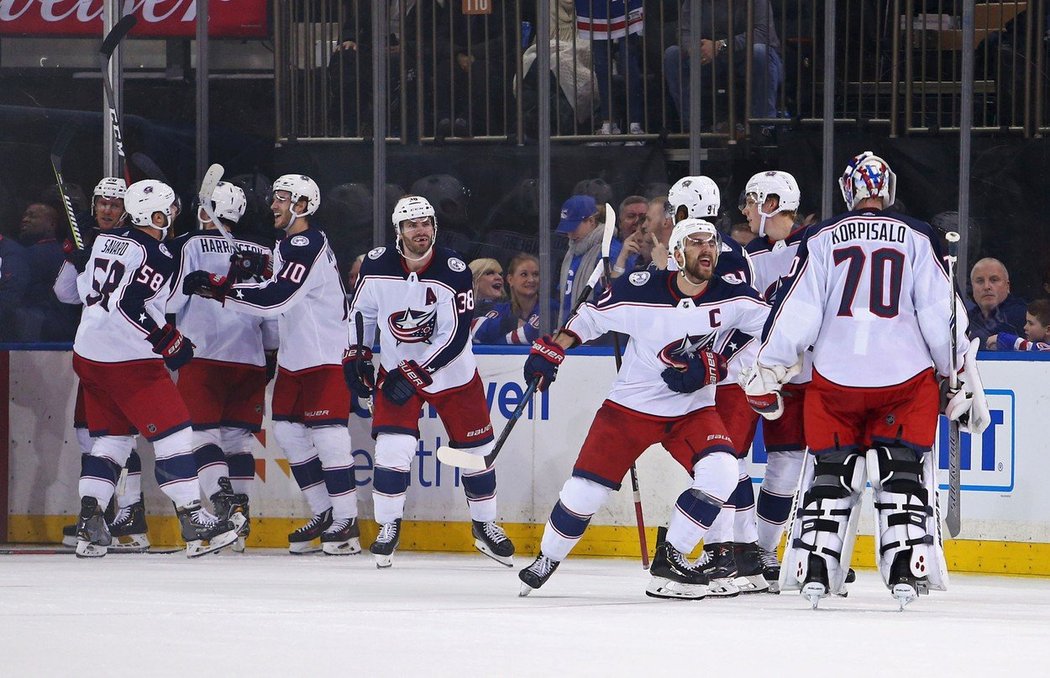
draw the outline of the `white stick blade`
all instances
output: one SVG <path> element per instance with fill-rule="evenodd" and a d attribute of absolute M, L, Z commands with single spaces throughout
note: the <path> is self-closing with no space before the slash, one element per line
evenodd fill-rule
<path fill-rule="evenodd" d="M 439 461 L 446 465 L 463 469 L 480 471 L 486 468 L 485 460 L 484 456 L 473 454 L 467 451 L 446 446 L 442 446 L 437 449 L 436 455 Z"/>
<path fill-rule="evenodd" d="M 206 172 L 202 181 L 199 194 L 202 198 L 206 197 L 210 199 L 222 177 L 224 173 L 224 169 L 220 164 L 216 163 L 211 165 Z"/>

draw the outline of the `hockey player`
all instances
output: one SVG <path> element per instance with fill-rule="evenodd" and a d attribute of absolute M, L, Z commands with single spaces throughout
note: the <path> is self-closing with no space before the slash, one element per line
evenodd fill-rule
<path fill-rule="evenodd" d="M 389 567 L 399 543 L 411 463 L 418 446 L 420 408 L 427 403 L 436 410 L 446 430 L 450 445 L 483 456 L 492 451 L 494 440 L 483 388 L 472 351 L 469 333 L 474 306 L 471 272 L 456 252 L 435 245 L 437 226 L 434 208 L 424 197 L 409 195 L 398 200 L 391 215 L 395 234 L 395 247 L 379 247 L 367 253 L 351 308 L 352 317 L 361 314 L 364 331 L 343 364 L 348 385 L 360 398 L 374 397 L 372 434 L 375 439 L 374 510 L 381 530 L 371 548 L 379 568 Z M 512 566 L 513 544 L 497 523 L 496 474 L 491 468 L 461 476 L 472 521 L 472 532 L 477 550 L 505 565 Z M 382 357 L 377 386 L 370 348 L 363 343 L 365 337 L 374 337 L 378 325 Z"/>
<path fill-rule="evenodd" d="M 675 226 L 669 244 L 680 271 L 638 271 L 615 282 L 612 290 L 596 304 L 584 304 L 555 338 L 544 337 L 534 343 L 523 370 L 527 382 L 539 377 L 541 391 L 553 381 L 568 348 L 614 330 L 631 336 L 618 376 L 609 395 L 597 413 L 574 466 L 545 527 L 539 557 L 519 574 L 522 596 L 542 586 L 582 536 L 590 520 L 613 490 L 617 490 L 630 465 L 651 445 L 660 442 L 691 475 L 693 483 L 679 496 L 666 531 L 661 527 L 646 593 L 652 597 L 699 599 L 709 595 L 736 595 L 737 589 L 713 580 L 686 559 L 701 539 L 736 486 L 738 469 L 733 443 L 715 409 L 715 385 L 726 375 L 725 359 L 710 349 L 717 332 L 735 328 L 757 335 L 768 315 L 769 307 L 748 285 L 729 283 L 714 275 L 722 240 L 711 222 L 688 218 Z"/>
<path fill-rule="evenodd" d="M 271 207 L 277 228 L 285 232 L 274 253 L 273 272 L 266 280 L 236 283 L 203 269 L 186 275 L 182 291 L 208 297 L 242 313 L 278 319 L 279 342 L 278 369 L 271 406 L 275 436 L 288 461 L 314 517 L 289 535 L 289 550 L 293 555 L 319 551 L 313 543 L 320 538 L 321 550 L 328 555 L 346 555 L 360 553 L 358 513 L 349 431 L 350 395 L 342 381 L 341 361 L 350 345 L 346 293 L 326 234 L 309 221 L 320 205 L 320 189 L 308 175 L 287 174 L 273 182 Z"/>
<path fill-rule="evenodd" d="M 77 284 L 77 276 L 83 271 L 90 256 L 92 245 L 99 231 L 108 231 L 123 225 L 125 221 L 124 198 L 127 187 L 124 179 L 117 177 L 103 177 L 94 188 L 91 206 L 91 222 L 79 224 L 84 249 L 77 249 L 69 239 L 65 244 L 66 260 L 59 269 L 53 289 L 59 301 L 63 303 L 81 305 Z M 139 552 L 149 549 L 144 504 L 141 489 L 141 460 L 137 452 L 132 449 L 122 473 L 123 482 L 118 484 L 114 497 L 116 511 L 110 519 L 107 514 L 112 543 L 109 550 Z M 92 444 L 84 410 L 83 390 L 78 382 L 74 412 L 74 430 L 82 455 L 89 455 Z M 63 544 L 72 547 L 77 545 L 77 522 L 63 528 Z"/>
<path fill-rule="evenodd" d="M 219 520 L 201 507 L 192 447 L 189 414 L 167 370 L 177 370 L 193 357 L 192 343 L 171 324 L 164 324 L 164 303 L 174 266 L 171 254 L 162 242 L 170 229 L 175 194 L 170 187 L 158 181 L 145 180 L 128 187 L 124 205 L 134 227 L 100 232 L 95 239 L 85 273 L 76 280 L 85 307 L 74 343 L 74 367 L 83 388 L 87 422 L 95 437 L 90 453 L 83 456 L 80 483 L 81 506 L 77 531 L 77 556 L 104 557 L 112 538 L 102 514 L 114 491 L 118 473 L 134 446 L 136 432 L 140 432 L 154 444 L 157 482 L 174 503 L 190 558 L 223 548 L 236 540 L 236 531 L 231 521 Z"/>
<path fill-rule="evenodd" d="M 763 436 L 768 457 L 764 476 L 757 502 L 757 520 L 758 544 L 766 578 L 771 588 L 777 589 L 780 572 L 777 551 L 791 508 L 805 454 L 803 415 L 806 385 L 811 379 L 811 362 L 807 353 L 799 372 L 785 385 L 785 413 L 775 420 L 767 420 L 763 425 Z M 802 197 L 797 182 L 791 174 L 781 171 L 769 171 L 756 174 L 747 182 L 740 210 L 747 220 L 751 230 L 756 236 L 746 247 L 753 264 L 755 275 L 754 285 L 769 303 L 773 303 L 783 280 L 791 274 L 791 268 L 805 229 L 798 221 L 797 210 Z"/>
<path fill-rule="evenodd" d="M 800 242 L 789 282 L 778 296 L 745 392 L 765 416 L 775 418 L 785 413 L 784 388 L 798 368 L 802 353 L 812 346 L 813 366 L 805 402 L 805 436 L 810 452 L 801 484 L 802 495 L 787 546 L 781 580 L 784 589 L 799 589 L 815 606 L 822 597 L 840 590 L 851 556 L 857 506 L 868 480 L 874 488 L 876 558 L 882 578 L 902 607 L 930 588 L 945 589 L 947 578 L 934 506 L 936 499 L 935 461 L 931 453 L 940 407 L 936 374 L 944 377 L 961 364 L 962 388 L 950 395 L 945 412 L 973 434 L 983 432 L 990 418 L 975 360 L 977 343 L 967 344 L 965 310 L 952 286 L 935 231 L 928 224 L 885 210 L 894 203 L 895 177 L 886 161 L 868 151 L 851 159 L 839 183 L 848 212 L 810 227 Z"/>
<path fill-rule="evenodd" d="M 714 349 L 727 360 L 727 375 L 717 386 L 716 409 L 732 440 L 738 462 L 738 484 L 704 537 L 703 569 L 709 577 L 729 582 L 743 593 L 760 592 L 769 589 L 759 554 L 755 521 L 755 505 L 753 487 L 745 459 L 755 435 L 758 416 L 747 403 L 742 389 L 737 382 L 742 369 L 751 365 L 757 352 L 756 337 L 736 330 L 719 333 Z M 676 223 L 688 218 L 716 220 L 721 202 L 719 188 L 713 180 L 704 176 L 687 176 L 678 180 L 669 190 L 667 204 Z M 731 284 L 745 283 L 752 286 L 754 275 L 750 259 L 743 247 L 731 239 L 723 239 L 715 274 Z M 678 268 L 673 261 L 669 265 L 672 271 Z"/>
<path fill-rule="evenodd" d="M 195 339 L 194 360 L 180 370 L 177 386 L 189 409 L 193 423 L 194 451 L 200 483 L 219 518 L 230 518 L 237 512 L 244 518 L 234 550 L 242 550 L 250 529 L 248 499 L 255 472 L 255 462 L 252 450 L 252 434 L 261 428 L 269 364 L 278 346 L 277 319 L 230 312 L 208 300 L 183 293 L 180 281 L 191 271 L 204 270 L 217 275 L 235 274 L 249 280 L 253 272 L 262 276 L 273 252 L 267 246 L 240 237 L 231 243 L 221 234 L 202 205 L 196 214 L 202 230 L 177 239 L 174 244 L 179 260 L 175 284 L 167 305 L 167 312 L 175 315 L 177 325 Z M 212 195 L 212 213 L 228 231 L 236 232 L 246 207 L 246 198 L 239 186 L 219 181 Z"/>

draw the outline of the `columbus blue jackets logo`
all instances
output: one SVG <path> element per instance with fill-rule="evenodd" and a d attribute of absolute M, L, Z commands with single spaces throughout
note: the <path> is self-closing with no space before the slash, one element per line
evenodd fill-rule
<path fill-rule="evenodd" d="M 707 335 L 700 336 L 694 335 L 688 335 L 682 339 L 670 343 L 663 348 L 658 355 L 658 359 L 667 366 L 679 369 L 685 369 L 687 365 L 686 361 L 689 356 L 705 349 L 711 349 L 717 334 L 713 332 Z"/>
<path fill-rule="evenodd" d="M 405 343 L 429 343 L 435 331 L 437 310 L 423 311 L 417 311 L 410 308 L 403 311 L 398 311 L 389 316 L 388 323 L 392 336 L 397 340 L 398 344 Z"/>

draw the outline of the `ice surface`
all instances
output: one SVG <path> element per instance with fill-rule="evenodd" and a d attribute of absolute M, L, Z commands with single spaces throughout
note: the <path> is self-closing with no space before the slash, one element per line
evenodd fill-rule
<path fill-rule="evenodd" d="M 292 556 L 275 550 L 187 559 L 181 555 L 111 555 L 99 560 L 79 560 L 70 555 L 0 555 L 0 676 L 146 675 L 151 676 L 260 675 L 590 676 L 651 675 L 702 676 L 880 676 L 1045 675 L 1050 657 L 1050 579 L 953 574 L 951 591 L 922 597 L 901 613 L 875 571 L 861 570 L 848 598 L 826 599 L 815 612 L 798 594 L 748 596 L 695 602 L 651 600 L 642 593 L 648 577 L 637 561 L 569 557 L 543 589 L 519 599 L 516 572 L 532 560 L 521 554 L 512 570 L 479 555 L 398 553 L 393 569 L 378 571 L 368 553 L 352 557 Z"/>

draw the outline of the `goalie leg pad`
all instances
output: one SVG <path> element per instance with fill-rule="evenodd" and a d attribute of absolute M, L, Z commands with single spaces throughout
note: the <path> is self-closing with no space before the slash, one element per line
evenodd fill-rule
<path fill-rule="evenodd" d="M 876 556 L 884 582 L 892 589 L 901 575 L 915 580 L 917 592 L 927 592 L 931 584 L 944 589 L 945 583 L 941 576 L 941 566 L 944 561 L 933 519 L 935 514 L 929 497 L 937 495 L 924 458 L 931 456 L 901 446 L 882 446 L 868 451 L 867 462 L 869 475 L 875 492 Z M 895 573 L 894 561 L 902 560 Z"/>
<path fill-rule="evenodd" d="M 825 453 L 814 460 L 807 460 L 801 486 L 802 495 L 795 515 L 785 552 L 780 584 L 782 590 L 802 590 L 811 573 L 812 556 L 818 558 L 821 572 L 813 571 L 813 576 L 819 578 L 826 589 L 825 593 L 840 593 L 848 570 L 859 502 L 866 484 L 866 472 L 863 456 L 856 450 Z"/>

